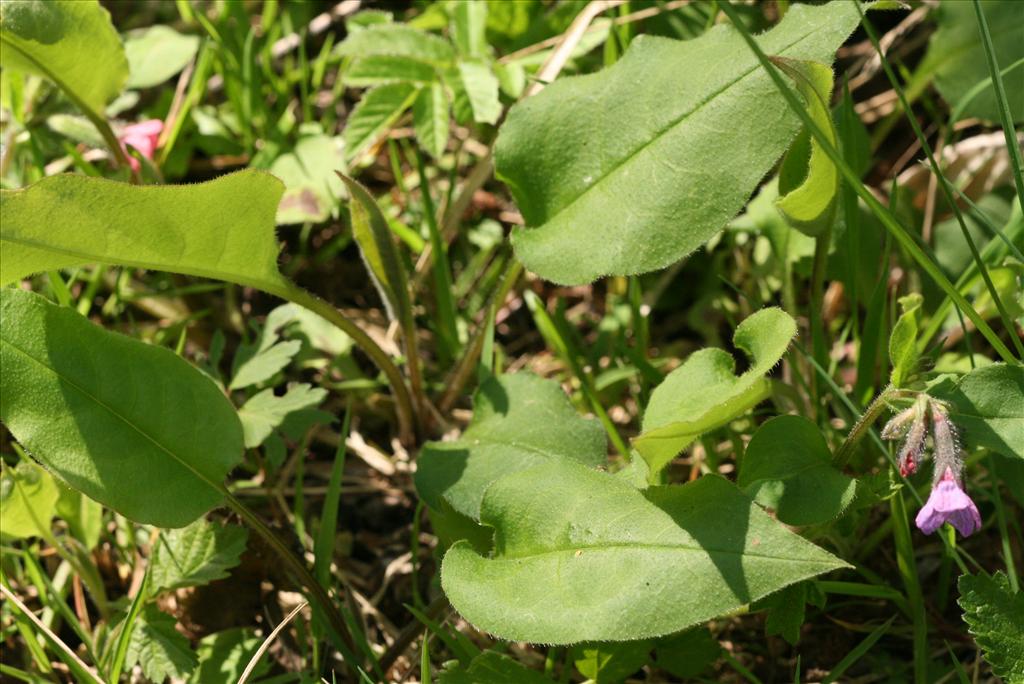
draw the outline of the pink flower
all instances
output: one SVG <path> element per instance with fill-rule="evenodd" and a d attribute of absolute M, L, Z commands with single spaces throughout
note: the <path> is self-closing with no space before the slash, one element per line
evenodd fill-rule
<path fill-rule="evenodd" d="M 152 119 L 129 125 L 123 128 L 119 137 L 122 146 L 128 154 L 127 146 L 134 148 L 147 159 L 152 159 L 156 148 L 158 139 L 163 129 L 164 125 L 160 119 Z M 129 155 L 129 163 L 134 171 L 138 171 L 140 167 L 138 160 Z"/>
<path fill-rule="evenodd" d="M 928 500 L 919 512 L 915 521 L 919 529 L 926 534 L 933 533 L 946 522 L 951 523 L 963 536 L 967 536 L 980 529 L 982 522 L 976 505 L 960 486 L 951 468 L 947 467 L 941 478 L 934 486 Z"/>

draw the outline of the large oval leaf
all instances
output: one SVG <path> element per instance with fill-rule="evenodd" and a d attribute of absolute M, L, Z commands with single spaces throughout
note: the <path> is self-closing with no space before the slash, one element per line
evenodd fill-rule
<path fill-rule="evenodd" d="M 951 417 L 969 448 L 987 448 L 1010 457 L 1024 458 L 1024 369 L 1020 366 L 998 363 L 972 370 L 955 383 L 946 378 L 928 391 L 932 394 L 949 403 Z"/>
<path fill-rule="evenodd" d="M 509 186 L 528 226 L 514 230 L 513 239 L 518 258 L 531 270 L 554 282 L 580 284 L 608 274 L 634 274 L 667 266 L 698 248 L 732 218 L 785 150 L 800 124 L 740 36 L 730 26 L 718 25 L 699 38 L 685 42 L 639 35 L 619 63 L 597 74 L 560 80 L 512 108 L 497 140 L 495 159 L 497 173 Z M 794 5 L 779 25 L 758 40 L 767 54 L 830 63 L 836 50 L 860 20 L 854 3 L 837 1 L 821 7 Z"/>
<path fill-rule="evenodd" d="M 97 117 L 103 118 L 106 104 L 120 93 L 128 77 L 128 63 L 122 43 L 110 20 L 110 14 L 95 0 L 23 0 L 16 2 L 4 2 L 0 8 L 0 53 L 3 68 L 13 68 L 43 76 L 56 83 L 81 107 Z"/>
<path fill-rule="evenodd" d="M 481 556 L 467 541 L 451 547 L 442 564 L 442 585 L 454 607 L 477 628 L 505 639 L 554 644 L 631 640 L 669 634 L 732 611 L 795 582 L 847 565 L 774 521 L 733 485 L 718 476 L 706 476 L 691 484 L 638 490 L 621 478 L 575 464 L 556 462 L 503 478 L 486 491 L 481 511 L 481 521 L 496 528 L 494 557 Z"/>
<path fill-rule="evenodd" d="M 475 395 L 473 421 L 457 441 L 429 442 L 423 447 L 414 476 L 417 492 L 431 508 L 440 509 L 442 498 L 461 514 L 478 519 L 485 490 L 501 477 L 553 461 L 574 461 L 596 468 L 607 461 L 607 445 L 605 432 L 597 421 L 585 419 L 577 413 L 557 382 L 540 378 L 529 373 L 517 373 L 489 379 L 483 382 Z"/>
<path fill-rule="evenodd" d="M 3 258 L 0 264 L 0 284 L 6 284 L 37 272 L 97 262 L 167 271 L 234 282 L 279 294 L 288 286 L 277 268 L 278 247 L 274 231 L 275 213 L 284 188 L 280 181 L 266 172 L 246 170 L 197 185 L 139 186 L 80 175 L 67 174 L 48 177 L 24 189 L 0 191 L 0 209 L 3 215 L 0 237 Z"/>
<path fill-rule="evenodd" d="M 670 373 L 652 394 L 643 418 L 641 434 L 634 440 L 633 446 L 648 463 L 652 479 L 667 464 L 701 434 L 727 423 L 765 399 L 770 393 L 770 381 L 764 376 L 780 360 L 797 331 L 795 321 L 781 309 L 772 307 L 761 310 L 741 322 L 733 337 L 734 346 L 748 354 L 751 364 L 739 377 L 735 373 L 735 359 L 726 351 L 716 348 L 705 348 L 691 355 L 684 364 Z"/>
<path fill-rule="evenodd" d="M 17 440 L 50 470 L 73 487 L 133 520 L 165 527 L 181 527 L 221 502 L 221 482 L 239 461 L 243 452 L 241 423 L 229 401 L 208 377 L 169 350 L 103 330 L 72 310 L 55 306 L 36 294 L 5 287 L 0 294 L 0 417 Z"/>

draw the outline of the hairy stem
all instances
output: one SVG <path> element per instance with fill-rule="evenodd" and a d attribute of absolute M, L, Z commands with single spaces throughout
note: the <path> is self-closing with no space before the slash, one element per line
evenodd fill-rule
<path fill-rule="evenodd" d="M 868 431 L 880 416 L 886 407 L 888 400 L 894 396 L 898 391 L 890 385 L 884 389 L 868 407 L 849 433 L 833 457 L 833 465 L 838 469 L 844 468 L 860 441 L 867 435 Z"/>

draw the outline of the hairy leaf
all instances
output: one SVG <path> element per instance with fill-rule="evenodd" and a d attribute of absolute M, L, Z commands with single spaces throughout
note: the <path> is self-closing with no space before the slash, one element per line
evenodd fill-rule
<path fill-rule="evenodd" d="M 15 538 L 23 538 L 39 536 L 49 532 L 51 521 L 55 513 L 60 493 L 52 476 L 44 469 L 29 461 L 22 461 L 13 467 L 7 466 L 0 471 L 0 531 L 0 537 Z"/>
<path fill-rule="evenodd" d="M 254 448 L 258 446 L 293 413 L 318 406 L 328 394 L 324 388 L 314 388 L 305 382 L 289 387 L 284 395 L 276 396 L 272 388 L 265 389 L 248 400 L 239 410 L 239 417 L 242 423 L 246 448 Z"/>
<path fill-rule="evenodd" d="M 641 273 L 669 265 L 698 248 L 732 219 L 788 146 L 800 123 L 740 36 L 729 26 L 718 24 L 697 39 L 682 41 L 638 35 L 620 61 L 600 73 L 557 80 L 537 96 L 525 99 L 510 110 L 496 145 L 495 160 L 498 176 L 508 184 L 527 224 L 512 235 L 517 255 L 527 268 L 552 281 L 571 284 L 585 283 L 603 275 Z M 779 25 L 758 39 L 769 55 L 827 63 L 860 19 L 854 4 L 836 1 L 823 6 L 794 4 Z"/>
<path fill-rule="evenodd" d="M 174 272 L 238 283 L 278 294 L 287 284 L 277 268 L 278 245 L 274 233 L 274 215 L 283 190 L 281 182 L 263 171 L 245 170 L 197 185 L 141 186 L 70 174 L 47 177 L 21 190 L 0 190 L 0 208 L 3 214 L 0 236 L 3 258 L 0 262 L 0 286 L 35 273 L 96 262 Z"/>
<path fill-rule="evenodd" d="M 928 391 L 934 396 L 951 404 L 950 416 L 959 429 L 966 444 L 970 449 L 983 448 L 991 449 L 1010 457 L 1024 459 L 1024 367 L 998 363 L 976 369 L 965 375 L 956 383 L 945 381 Z"/>
<path fill-rule="evenodd" d="M 58 307 L 33 293 L 7 288 L 0 291 L 0 417 L 17 440 L 52 472 L 73 487 L 131 519 L 164 527 L 183 527 L 220 502 L 222 481 L 242 457 L 242 430 L 234 409 L 214 383 L 205 375 L 168 349 L 152 346 L 100 328 L 70 309 Z"/>
<path fill-rule="evenodd" d="M 120 93 L 128 77 L 128 62 L 120 39 L 111 22 L 109 13 L 95 0 L 37 0 L 30 2 L 4 2 L 0 11 L 0 63 L 4 67 L 40 75 L 56 83 L 81 107 L 96 117 L 103 118 L 106 105 Z"/>
<path fill-rule="evenodd" d="M 690 484 L 638 490 L 620 478 L 562 460 L 503 477 L 487 490 L 481 508 L 481 521 L 496 528 L 494 556 L 483 557 L 467 542 L 456 543 L 443 559 L 441 583 L 453 606 L 476 627 L 504 639 L 556 644 L 584 641 L 621 641 L 666 635 L 732 611 L 792 583 L 847 565 L 774 521 L 727 480 L 707 475 Z"/>
<path fill-rule="evenodd" d="M 958 584 L 960 595 L 959 603 L 970 632 L 984 652 L 985 659 L 991 666 L 994 673 L 1008 683 L 1024 681 L 1024 593 L 1012 591 L 1009 580 L 1003 572 L 997 572 L 994 576 L 965 574 L 960 577 Z"/>
<path fill-rule="evenodd" d="M 129 643 L 125 663 L 130 667 L 138 664 L 147 678 L 154 682 L 164 682 L 168 677 L 181 678 L 188 676 L 194 669 L 197 663 L 197 656 L 192 652 L 187 638 L 175 629 L 176 619 L 161 611 L 153 603 L 146 606 L 136 620 Z"/>
<path fill-rule="evenodd" d="M 183 528 L 161 532 L 155 544 L 150 562 L 152 586 L 153 590 L 171 590 L 185 587 L 202 585 L 227 577 L 230 569 L 238 565 L 241 555 L 245 550 L 248 532 L 245 528 L 233 525 L 222 525 L 200 519 Z"/>
<path fill-rule="evenodd" d="M 196 54 L 200 43 L 199 36 L 181 34 L 168 26 L 157 24 L 141 30 L 130 33 L 125 41 L 124 48 L 130 68 L 130 73 L 127 83 L 127 88 L 147 88 L 161 84 L 180 72 Z"/>
<path fill-rule="evenodd" d="M 690 356 L 683 365 L 673 371 L 653 392 L 644 415 L 641 433 L 632 444 L 649 464 L 651 479 L 699 435 L 733 420 L 767 397 L 770 391 L 770 383 L 764 376 L 781 358 L 796 333 L 796 324 L 790 316 L 779 308 L 767 308 L 747 317 L 737 328 L 733 339 L 735 347 L 744 351 L 751 359 L 750 367 L 742 374 L 735 376 L 735 359 L 726 351 L 716 348 L 703 349 Z"/>
<path fill-rule="evenodd" d="M 774 510 L 779 520 L 790 525 L 808 525 L 826 522 L 836 517 L 852 502 L 856 493 L 856 481 L 832 467 L 830 451 L 821 432 L 813 422 L 800 416 L 780 416 L 770 420 L 761 426 L 750 441 L 741 463 L 738 486 L 762 505 Z"/>
<path fill-rule="evenodd" d="M 606 435 L 598 422 L 580 417 L 557 382 L 543 379 L 529 373 L 517 373 L 486 379 L 475 393 L 473 421 L 458 440 L 450 442 L 429 442 L 423 447 L 414 477 L 417 490 L 425 502 L 434 509 L 440 509 L 442 498 L 463 515 L 479 520 L 481 502 L 487 488 L 501 477 L 548 462 L 571 461 L 594 467 L 602 465 L 607 459 Z"/>

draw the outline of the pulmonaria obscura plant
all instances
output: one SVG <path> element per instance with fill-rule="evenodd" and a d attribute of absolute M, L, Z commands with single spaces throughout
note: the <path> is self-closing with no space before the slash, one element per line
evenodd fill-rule
<path fill-rule="evenodd" d="M 883 428 L 882 437 L 888 440 L 903 440 L 898 453 L 897 464 L 901 475 L 906 477 L 915 473 L 922 462 L 931 456 L 934 466 L 932 491 L 926 503 L 920 510 L 915 520 L 917 527 L 926 534 L 931 534 L 948 521 L 964 536 L 968 536 L 980 529 L 982 522 L 976 505 L 964 490 L 962 448 L 956 427 L 950 418 L 947 406 L 941 401 L 921 393 L 910 407 L 896 414 Z"/>

